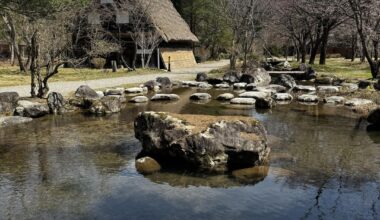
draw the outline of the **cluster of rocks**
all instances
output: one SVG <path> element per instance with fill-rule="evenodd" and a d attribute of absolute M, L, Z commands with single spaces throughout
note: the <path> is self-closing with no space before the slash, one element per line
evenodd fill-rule
<path fill-rule="evenodd" d="M 166 113 L 150 112 L 144 112 L 139 114 L 134 123 L 136 138 L 141 141 L 143 149 L 138 158 L 136 165 L 139 170 L 149 172 L 159 170 L 161 166 L 171 166 L 213 171 L 225 171 L 256 166 L 263 164 L 267 161 L 271 149 L 267 145 L 267 135 L 265 129 L 262 124 L 253 118 L 241 117 L 222 117 L 194 115 L 179 115 Z"/>

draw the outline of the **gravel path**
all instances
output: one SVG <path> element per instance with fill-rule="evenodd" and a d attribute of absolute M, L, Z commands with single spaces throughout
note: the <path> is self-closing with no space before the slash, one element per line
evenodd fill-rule
<path fill-rule="evenodd" d="M 206 63 L 207 64 L 199 64 L 193 68 L 179 69 L 169 73 L 155 74 L 148 74 L 113 78 L 93 80 L 81 81 L 55 82 L 49 84 L 50 91 L 58 92 L 63 95 L 67 95 L 72 92 L 76 91 L 77 88 L 82 85 L 87 85 L 94 89 L 99 89 L 103 88 L 114 87 L 127 84 L 134 84 L 143 83 L 150 80 L 154 79 L 158 77 L 168 77 L 173 80 L 184 80 L 195 79 L 195 74 L 199 72 L 208 72 L 212 70 L 221 68 L 228 65 L 228 60 L 222 60 L 222 61 Z M 9 92 L 11 91 L 18 92 L 20 96 L 26 97 L 30 95 L 30 88 L 29 84 L 24 86 L 0 87 L 0 92 Z"/>

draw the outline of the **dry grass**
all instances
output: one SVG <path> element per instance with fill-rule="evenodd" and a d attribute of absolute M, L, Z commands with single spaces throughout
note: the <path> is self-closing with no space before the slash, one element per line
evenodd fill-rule
<path fill-rule="evenodd" d="M 62 68 L 57 75 L 51 78 L 50 82 L 72 81 L 104 79 L 138 75 L 160 73 L 164 73 L 164 71 L 155 69 L 139 69 L 135 71 L 120 70 L 116 73 L 113 73 L 109 70 L 103 70 L 83 68 L 74 69 L 72 68 Z M 27 85 L 30 83 L 30 74 L 26 73 L 21 73 L 17 67 L 9 67 L 0 67 L 0 87 L 12 86 Z"/>

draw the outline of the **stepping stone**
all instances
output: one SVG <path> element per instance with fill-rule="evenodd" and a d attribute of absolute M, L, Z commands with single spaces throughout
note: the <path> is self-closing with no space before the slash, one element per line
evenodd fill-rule
<path fill-rule="evenodd" d="M 278 93 L 273 96 L 274 100 L 279 101 L 291 101 L 293 100 L 293 96 L 287 93 Z"/>
<path fill-rule="evenodd" d="M 222 83 L 224 84 L 217 84 L 216 83 L 215 88 L 227 89 L 230 88 L 230 85 L 228 84 Z"/>
<path fill-rule="evenodd" d="M 296 85 L 298 86 L 294 87 L 295 92 L 296 91 L 305 92 L 315 92 L 316 90 L 316 88 L 312 86 Z"/>
<path fill-rule="evenodd" d="M 134 103 L 145 103 L 149 101 L 149 99 L 145 96 L 135 96 L 137 97 L 133 97 L 129 102 Z"/>
<path fill-rule="evenodd" d="M 353 92 L 358 90 L 359 88 L 360 87 L 356 84 L 352 83 L 342 83 L 341 86 L 343 89 L 348 91 L 349 92 Z"/>
<path fill-rule="evenodd" d="M 125 89 L 123 88 L 117 88 L 115 89 L 107 89 L 104 94 L 105 96 L 118 95 L 123 95 L 125 93 Z"/>
<path fill-rule="evenodd" d="M 235 88 L 233 89 L 245 89 L 245 88 L 247 85 L 247 83 L 235 83 L 233 87 Z"/>
<path fill-rule="evenodd" d="M 197 86 L 203 82 L 189 81 L 182 81 L 182 85 L 184 86 L 197 87 L 199 87 Z"/>
<path fill-rule="evenodd" d="M 347 100 L 345 103 L 346 106 L 355 107 L 359 106 L 370 105 L 374 104 L 375 103 L 371 100 L 363 99 L 356 98 L 352 98 L 354 99 Z"/>
<path fill-rule="evenodd" d="M 334 93 L 338 93 L 340 90 L 340 88 L 336 86 L 318 86 L 317 89 L 319 92 Z"/>
<path fill-rule="evenodd" d="M 255 105 L 256 101 L 255 99 L 251 98 L 235 98 L 230 101 L 231 104 L 244 105 Z"/>
<path fill-rule="evenodd" d="M 180 99 L 180 97 L 178 95 L 174 94 L 158 94 L 154 95 L 151 99 L 151 101 L 175 101 Z"/>
<path fill-rule="evenodd" d="M 214 87 L 210 84 L 206 83 L 199 83 L 197 87 L 201 89 L 211 89 Z"/>
<path fill-rule="evenodd" d="M 270 96 L 276 94 L 277 92 L 276 90 L 265 87 L 257 87 L 255 91 L 259 92 L 263 92 L 268 94 Z"/>
<path fill-rule="evenodd" d="M 191 94 L 190 99 L 193 100 L 197 101 L 208 100 L 212 98 L 212 96 L 210 94 L 206 93 L 196 93 L 192 95 Z"/>
<path fill-rule="evenodd" d="M 286 87 L 281 85 L 272 84 L 267 87 L 266 88 L 266 89 L 271 90 L 277 91 L 275 92 L 277 93 L 283 93 L 287 91 L 287 88 Z"/>
<path fill-rule="evenodd" d="M 324 99 L 324 102 L 327 104 L 336 104 L 334 105 L 340 104 L 344 104 L 346 100 L 344 97 L 338 96 L 330 96 L 332 97 L 328 97 Z"/>
<path fill-rule="evenodd" d="M 260 98 L 262 99 L 266 98 L 270 96 L 271 95 L 266 92 L 259 92 L 255 91 L 257 92 L 245 92 L 239 95 L 239 97 L 244 98 L 251 98 L 256 99 Z"/>
<path fill-rule="evenodd" d="M 229 101 L 235 98 L 235 96 L 233 94 L 229 93 L 224 93 L 226 94 L 222 94 L 217 97 L 217 100 L 222 101 Z"/>
<path fill-rule="evenodd" d="M 133 94 L 140 93 L 144 93 L 145 89 L 144 91 L 144 88 L 140 88 L 136 87 L 134 88 L 129 88 L 124 91 L 127 93 Z"/>
<path fill-rule="evenodd" d="M 319 97 L 315 95 L 305 94 L 306 95 L 302 95 L 298 97 L 298 101 L 302 102 L 311 103 L 318 103 L 319 101 Z"/>

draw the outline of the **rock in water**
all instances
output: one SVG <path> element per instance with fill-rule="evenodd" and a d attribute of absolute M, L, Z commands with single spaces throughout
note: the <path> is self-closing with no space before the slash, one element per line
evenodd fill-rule
<path fill-rule="evenodd" d="M 19 97 L 18 93 L 14 92 L 3 92 L 5 93 L 0 93 L 0 115 L 13 115 L 13 113 L 16 107 L 17 107 L 17 103 L 19 99 Z"/>
<path fill-rule="evenodd" d="M 157 161 L 150 157 L 142 157 L 144 158 L 137 159 L 135 164 L 137 172 L 144 174 L 149 174 L 157 172 L 161 170 L 161 166 L 160 165 Z"/>
<path fill-rule="evenodd" d="M 159 83 L 160 87 L 164 89 L 172 88 L 173 85 L 171 81 L 168 77 L 157 77 L 156 80 L 157 83 Z"/>
<path fill-rule="evenodd" d="M 180 99 L 180 97 L 178 95 L 174 94 L 158 94 L 154 95 L 151 99 L 151 101 L 176 101 Z"/>
<path fill-rule="evenodd" d="M 80 98 L 84 98 L 92 100 L 99 99 L 99 97 L 96 91 L 92 89 L 88 86 L 87 85 L 83 85 L 79 87 L 75 93 L 75 96 Z"/>
<path fill-rule="evenodd" d="M 235 71 L 230 71 L 226 73 L 225 73 L 223 77 L 223 79 L 224 81 L 232 84 L 240 82 L 241 76 L 242 78 L 242 73 Z"/>
<path fill-rule="evenodd" d="M 208 76 L 205 72 L 201 72 L 197 74 L 196 79 L 197 82 L 206 82 L 208 80 Z"/>
<path fill-rule="evenodd" d="M 371 124 L 376 125 L 380 125 L 380 108 L 378 108 L 370 112 L 369 117 L 368 115 L 367 121 Z"/>
<path fill-rule="evenodd" d="M 249 84 L 253 83 L 257 85 L 258 86 L 268 86 L 271 82 L 271 77 L 267 71 L 266 71 L 262 68 L 257 68 L 259 69 L 247 70 L 242 76 L 240 82 L 243 82 Z"/>
<path fill-rule="evenodd" d="M 255 105 L 256 101 L 256 99 L 252 98 L 235 98 L 230 101 L 231 104 L 240 105 Z"/>
<path fill-rule="evenodd" d="M 122 103 L 120 98 L 115 96 L 106 96 L 98 100 L 93 102 L 92 106 L 90 107 L 90 111 L 92 114 L 101 115 L 116 113 L 121 111 L 121 107 Z"/>
<path fill-rule="evenodd" d="M 63 96 L 59 93 L 53 92 L 49 94 L 47 98 L 47 103 L 51 113 L 57 114 L 58 113 L 60 114 L 64 112 L 65 101 Z"/>
<path fill-rule="evenodd" d="M 135 103 L 145 103 L 149 101 L 148 97 L 144 96 L 137 96 L 133 98 L 128 102 Z"/>
<path fill-rule="evenodd" d="M 162 165 L 164 164 L 199 169 L 214 171 L 224 171 L 250 167 L 260 165 L 266 162 L 269 155 L 270 149 L 267 145 L 267 135 L 264 126 L 254 118 L 242 117 L 224 116 L 220 117 L 195 115 L 181 115 L 165 113 L 148 112 L 144 112 L 139 114 L 134 123 L 136 138 L 142 142 L 143 150 L 142 154 L 154 158 Z"/>
<path fill-rule="evenodd" d="M 190 96 L 190 100 L 199 101 L 209 100 L 213 97 L 210 94 L 206 93 L 196 93 Z"/>
<path fill-rule="evenodd" d="M 42 104 L 37 102 L 23 101 L 19 101 L 18 104 L 17 111 L 20 117 L 21 116 L 35 118 L 43 117 L 44 116 L 50 113 L 49 108 L 47 104 Z"/>
<path fill-rule="evenodd" d="M 292 76 L 284 74 L 281 74 L 280 77 L 278 77 L 275 81 L 275 83 L 286 87 L 286 88 L 293 89 L 296 85 L 297 87 L 297 84 L 295 80 Z"/>
<path fill-rule="evenodd" d="M 233 94 L 229 93 L 225 93 L 220 95 L 217 97 L 217 100 L 222 101 L 229 101 L 233 99 L 234 99 L 235 96 Z"/>

